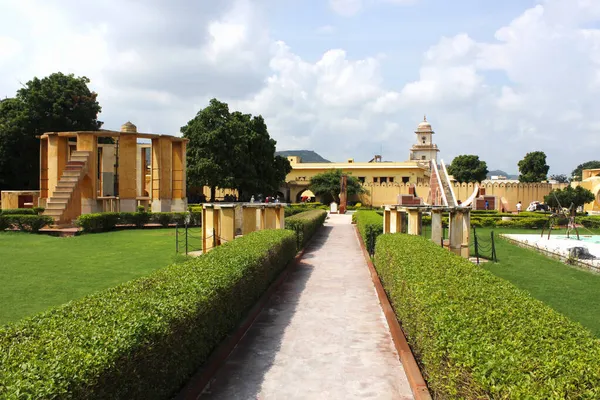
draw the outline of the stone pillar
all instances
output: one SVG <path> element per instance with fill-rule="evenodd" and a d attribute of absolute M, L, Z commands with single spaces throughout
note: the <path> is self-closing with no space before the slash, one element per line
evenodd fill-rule
<path fill-rule="evenodd" d="M 461 246 L 461 256 L 468 259 L 470 256 L 469 242 L 470 238 L 470 210 L 467 209 L 463 211 L 462 215 L 463 223 L 462 237 Z"/>
<path fill-rule="evenodd" d="M 415 235 L 420 235 L 421 233 L 421 221 L 420 214 L 421 214 L 420 210 L 413 209 L 409 209 L 408 212 L 408 234 Z"/>
<path fill-rule="evenodd" d="M 152 212 L 167 212 L 171 211 L 172 193 L 172 151 L 171 140 L 166 137 L 152 138 Z"/>
<path fill-rule="evenodd" d="M 137 170 L 136 166 L 137 156 L 137 139 L 135 133 L 126 133 L 122 132 L 118 140 L 119 152 L 119 165 L 118 169 L 119 189 L 118 195 L 119 197 L 119 208 L 121 212 L 135 212 L 137 207 L 136 193 L 137 191 Z"/>
<path fill-rule="evenodd" d="M 390 210 L 390 214 L 389 231 L 391 233 L 395 233 L 399 232 L 398 229 L 398 217 L 399 213 L 397 209 L 395 208 L 394 208 Z"/>
<path fill-rule="evenodd" d="M 265 212 L 265 229 L 276 229 L 277 219 L 277 211 L 275 207 L 266 207 Z"/>
<path fill-rule="evenodd" d="M 391 233 L 390 232 L 390 221 L 391 213 L 389 208 L 387 207 L 386 207 L 383 212 L 383 234 Z"/>
<path fill-rule="evenodd" d="M 432 210 L 431 215 L 431 240 L 436 244 L 440 244 L 441 246 L 442 240 L 443 231 L 442 218 L 442 212 L 438 210 Z"/>
<path fill-rule="evenodd" d="M 285 229 L 285 207 L 283 206 L 279 206 L 281 207 L 277 207 L 276 212 L 277 210 L 276 219 L 276 229 Z"/>
<path fill-rule="evenodd" d="M 218 243 L 221 244 L 233 241 L 235 237 L 235 207 L 222 207 L 218 210 L 220 214 L 220 232 L 218 240 Z"/>
<path fill-rule="evenodd" d="M 266 215 L 265 206 L 260 206 L 260 207 L 256 209 L 256 230 L 262 230 L 266 229 Z"/>
<path fill-rule="evenodd" d="M 52 197 L 56 187 L 65 167 L 68 159 L 68 141 L 66 137 L 61 137 L 57 135 L 49 135 L 47 142 L 47 183 L 48 187 L 47 196 L 48 198 Z"/>
<path fill-rule="evenodd" d="M 463 214 L 455 210 L 450 212 L 449 223 L 449 247 L 452 252 L 460 256 L 462 252 L 463 230 Z"/>
<path fill-rule="evenodd" d="M 90 153 L 88 158 L 86 175 L 83 178 L 80 183 L 81 203 L 81 213 L 84 214 L 98 212 L 97 195 L 97 181 L 98 167 L 97 163 L 98 153 L 97 138 L 94 133 L 82 132 L 77 134 L 77 151 L 85 151 Z"/>
<path fill-rule="evenodd" d="M 257 230 L 257 209 L 253 207 L 243 207 L 242 210 L 243 217 L 242 228 L 242 235 L 245 235 Z"/>
<path fill-rule="evenodd" d="M 202 240 L 203 252 L 205 253 L 209 251 L 214 247 L 220 245 L 219 237 L 221 236 L 220 215 L 219 209 L 215 209 L 214 205 L 204 206 L 202 212 Z"/>
<path fill-rule="evenodd" d="M 186 210 L 187 206 L 187 199 L 185 195 L 185 142 L 181 141 L 173 141 L 172 146 L 172 211 L 177 212 L 182 212 Z"/>

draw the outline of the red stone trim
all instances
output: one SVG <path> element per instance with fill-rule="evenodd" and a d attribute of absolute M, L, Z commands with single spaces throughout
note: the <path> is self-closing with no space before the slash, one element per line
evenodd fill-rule
<path fill-rule="evenodd" d="M 386 318 L 393 341 L 408 379 L 415 400 L 431 400 L 432 398 L 422 374 L 412 352 L 383 287 L 358 230 L 358 226 L 355 226 L 355 232 L 357 236 L 372 278 L 383 311 Z"/>
<path fill-rule="evenodd" d="M 189 381 L 175 398 L 175 400 L 195 400 L 199 398 L 206 387 L 226 361 L 231 353 L 252 325 L 255 320 L 266 305 L 272 296 L 286 279 L 291 271 L 296 268 L 303 256 L 308 246 L 312 242 L 312 238 L 279 275 L 248 313 L 245 318 L 238 326 L 236 330 L 231 334 L 216 348 L 208 359 L 195 375 L 191 377 Z"/>

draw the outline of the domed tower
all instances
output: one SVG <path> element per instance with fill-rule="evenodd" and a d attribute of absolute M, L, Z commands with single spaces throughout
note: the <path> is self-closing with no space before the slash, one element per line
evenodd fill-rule
<path fill-rule="evenodd" d="M 437 145 L 433 143 L 432 136 L 435 133 L 432 129 L 431 125 L 427 120 L 425 115 L 424 120 L 419 124 L 415 133 L 417 137 L 417 141 L 410 150 L 410 161 L 426 161 L 433 160 L 437 163 L 437 155 L 439 151 Z"/>

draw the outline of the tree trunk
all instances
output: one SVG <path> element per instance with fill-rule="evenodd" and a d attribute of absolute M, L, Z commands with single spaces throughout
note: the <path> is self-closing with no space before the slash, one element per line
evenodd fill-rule
<path fill-rule="evenodd" d="M 210 193 L 211 197 L 210 202 L 215 202 L 216 196 L 216 188 L 215 186 L 211 186 L 210 189 Z"/>

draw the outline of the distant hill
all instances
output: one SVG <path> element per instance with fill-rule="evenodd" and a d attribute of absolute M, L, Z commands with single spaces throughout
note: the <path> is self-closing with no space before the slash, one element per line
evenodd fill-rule
<path fill-rule="evenodd" d="M 301 157 L 301 163 L 330 163 L 330 160 L 325 159 L 315 152 L 311 150 L 291 150 L 287 151 L 279 151 L 274 154 L 279 155 L 286 157 L 291 156 L 297 156 Z"/>
<path fill-rule="evenodd" d="M 518 175 L 513 175 L 509 174 L 504 171 L 500 170 L 491 170 L 493 171 L 489 171 L 487 175 L 487 177 L 489 180 L 491 176 L 495 176 L 499 175 L 506 176 L 508 180 L 509 179 L 518 179 Z"/>

